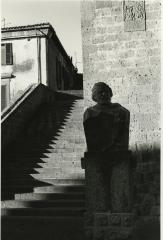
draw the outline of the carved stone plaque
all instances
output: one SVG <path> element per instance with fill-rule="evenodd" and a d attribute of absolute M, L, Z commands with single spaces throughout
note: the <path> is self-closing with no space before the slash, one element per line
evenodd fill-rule
<path fill-rule="evenodd" d="M 123 2 L 123 6 L 124 24 L 124 31 L 142 31 L 146 30 L 146 26 L 145 17 L 146 19 L 145 12 L 145 5 L 144 1 L 134 1 L 126 0 Z"/>

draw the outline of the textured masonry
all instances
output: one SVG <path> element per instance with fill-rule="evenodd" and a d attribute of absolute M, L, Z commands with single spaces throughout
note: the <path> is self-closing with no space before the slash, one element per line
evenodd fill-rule
<path fill-rule="evenodd" d="M 142 20 L 145 21 L 145 29 L 139 30 L 135 28 L 126 31 L 123 9 L 123 1 L 83 1 L 81 5 L 82 45 L 83 43 L 83 61 L 84 65 L 83 70 L 84 89 L 85 109 L 93 104 L 91 97 L 91 90 L 95 82 L 102 81 L 110 85 L 113 91 L 113 102 L 117 102 L 121 104 L 130 111 L 130 139 L 129 141 L 130 147 L 137 159 L 137 168 L 134 175 L 135 183 L 135 205 L 139 215 L 159 216 L 159 182 L 160 184 L 159 172 L 160 164 L 159 166 L 160 132 L 160 86 L 161 72 L 160 68 L 161 52 L 161 1 L 157 0 L 153 1 L 144 0 L 145 18 L 143 14 Z"/>
<path fill-rule="evenodd" d="M 84 76 L 84 87 L 85 107 L 92 105 L 91 94 L 91 89 L 94 83 L 99 81 L 103 81 L 109 84 L 113 90 L 113 102 L 118 102 L 127 108 L 131 112 L 130 141 L 130 146 L 133 148 L 138 147 L 143 148 L 147 145 L 153 146 L 159 144 L 160 140 L 160 127 L 159 123 L 160 117 L 160 49 L 161 40 L 160 31 L 160 1 L 145 1 L 146 19 L 146 31 L 124 32 L 123 7 L 123 1 L 90 1 L 82 3 L 81 14 L 82 12 L 82 26 L 83 48 Z"/>

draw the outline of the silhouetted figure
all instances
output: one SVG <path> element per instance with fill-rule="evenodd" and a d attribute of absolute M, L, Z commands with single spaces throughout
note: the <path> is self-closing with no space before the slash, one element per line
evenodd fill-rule
<path fill-rule="evenodd" d="M 129 132 L 129 118 L 130 116 L 129 111 L 117 103 L 111 103 L 111 98 L 113 95 L 111 88 L 106 84 L 101 82 L 95 84 L 92 90 L 92 98 L 97 104 L 89 108 L 85 111 L 84 116 L 83 122 L 87 145 L 87 151 L 97 151 L 122 150 L 128 150 Z"/>

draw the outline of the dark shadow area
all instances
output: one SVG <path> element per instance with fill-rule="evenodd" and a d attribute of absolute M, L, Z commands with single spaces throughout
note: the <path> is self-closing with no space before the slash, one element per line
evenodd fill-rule
<path fill-rule="evenodd" d="M 139 220 L 141 221 L 137 221 L 135 228 L 135 240 L 160 240 L 160 225 L 159 221 L 151 220 L 146 221 L 144 220 Z"/>
<path fill-rule="evenodd" d="M 134 188 L 133 192 L 134 198 L 133 196 L 134 201 L 135 209 L 138 216 L 142 216 L 150 214 L 152 206 L 159 206 L 160 204 L 160 154 L 160 150 L 159 148 L 155 148 L 152 150 L 148 149 L 140 150 L 137 152 L 133 152 L 132 155 L 133 155 L 133 159 L 136 159 L 136 165 L 134 170 L 133 181 Z"/>
<path fill-rule="evenodd" d="M 160 238 L 160 180 L 160 147 L 156 147 L 152 149 L 142 149 L 136 152 L 133 152 L 133 158 L 135 158 L 137 163 L 134 170 L 133 179 L 133 187 L 134 185 L 133 194 L 133 199 L 134 207 L 133 211 L 134 211 L 136 215 L 135 234 L 135 240 L 159 240 Z"/>
<path fill-rule="evenodd" d="M 5 240 L 35 240 L 37 239 L 42 240 L 55 240 L 53 239 L 62 240 L 86 240 L 85 236 L 84 235 L 84 227 L 83 218 L 44 218 L 46 217 L 40 218 L 35 218 L 33 215 L 32 217 L 24 218 L 18 217 L 20 218 L 16 218 L 16 222 L 14 217 L 13 217 L 9 219 L 4 219 L 2 223 L 2 239 Z M 7 225 L 8 229 L 6 227 Z"/>
<path fill-rule="evenodd" d="M 45 104 L 41 105 L 41 106 L 30 119 L 24 130 L 19 138 L 15 140 L 12 144 L 5 149 L 2 150 L 2 170 L 1 168 L 2 176 L 2 187 L 1 192 L 2 200 L 14 199 L 14 194 L 19 193 L 26 193 L 33 192 L 34 187 L 50 186 L 51 184 L 33 178 L 30 174 L 35 173 L 39 173 L 33 168 L 41 168 L 40 163 L 44 163 L 43 158 L 49 158 L 45 153 L 50 153 L 50 149 L 54 148 L 49 144 L 53 144 L 55 149 L 55 141 L 60 134 L 60 131 L 64 126 L 73 108 L 73 105 L 76 99 L 80 99 L 80 97 L 64 93 L 59 92 L 57 95 L 57 103 Z"/>
<path fill-rule="evenodd" d="M 81 73 L 76 73 L 75 78 L 74 84 L 73 85 L 73 89 L 74 89 L 78 90 L 83 89 L 83 74 Z"/>

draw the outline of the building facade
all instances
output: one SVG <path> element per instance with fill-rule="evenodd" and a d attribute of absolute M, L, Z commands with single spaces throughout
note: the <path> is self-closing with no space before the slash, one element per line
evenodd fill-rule
<path fill-rule="evenodd" d="M 69 57 L 66 52 L 56 34 L 52 26 L 48 23 L 32 25 L 12 27 L 6 28 L 2 28 L 1 55 L 1 77 L 2 81 L 1 85 L 2 95 L 2 110 L 7 107 L 10 103 L 15 101 L 21 94 L 33 84 L 41 83 L 48 86 L 53 90 L 63 90 L 72 89 L 77 71 L 72 62 L 72 58 Z"/>

